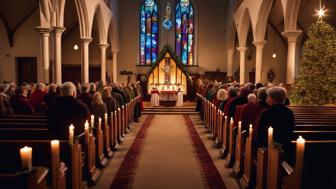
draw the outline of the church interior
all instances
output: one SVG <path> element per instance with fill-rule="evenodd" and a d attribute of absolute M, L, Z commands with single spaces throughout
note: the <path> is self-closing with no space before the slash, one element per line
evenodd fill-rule
<path fill-rule="evenodd" d="M 336 44 L 336 1 L 326 0 L 23 0 L 0 0 L 0 150 L 0 189 L 190 189 L 299 189 L 336 188 Z"/>

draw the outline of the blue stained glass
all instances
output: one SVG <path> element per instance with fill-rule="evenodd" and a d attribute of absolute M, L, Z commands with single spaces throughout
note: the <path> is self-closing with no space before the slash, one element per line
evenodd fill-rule
<path fill-rule="evenodd" d="M 155 62 L 158 52 L 158 6 L 156 0 L 144 0 L 144 2 L 142 6 L 141 5 L 140 16 L 140 64 L 143 65 L 149 65 Z"/>
<path fill-rule="evenodd" d="M 185 65 L 193 65 L 193 37 L 194 27 L 193 8 L 191 2 L 188 0 L 179 0 L 176 6 L 175 17 L 176 36 L 175 43 L 176 43 L 175 48 L 177 55 L 181 57 L 182 63 Z"/>

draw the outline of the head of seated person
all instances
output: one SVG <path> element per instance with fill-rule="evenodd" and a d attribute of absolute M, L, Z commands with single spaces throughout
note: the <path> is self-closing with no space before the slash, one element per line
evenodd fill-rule
<path fill-rule="evenodd" d="M 282 104 L 284 104 L 287 97 L 287 92 L 285 88 L 281 87 L 272 87 L 267 90 L 267 103 L 271 106 Z"/>
<path fill-rule="evenodd" d="M 76 97 L 77 94 L 75 85 L 71 82 L 67 82 L 63 83 L 60 89 L 61 95 L 64 96 L 72 97 Z"/>
<path fill-rule="evenodd" d="M 247 98 L 249 103 L 255 103 L 257 98 L 255 94 L 251 93 L 252 94 L 249 94 Z"/>

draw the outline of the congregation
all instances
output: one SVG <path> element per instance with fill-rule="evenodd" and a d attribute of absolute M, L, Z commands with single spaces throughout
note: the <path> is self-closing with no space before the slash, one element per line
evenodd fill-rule
<path fill-rule="evenodd" d="M 106 112 L 110 118 L 111 113 L 124 106 L 136 97 L 142 97 L 140 84 L 128 82 L 127 84 L 115 83 L 104 85 L 100 82 L 94 83 L 82 83 L 76 82 L 76 86 L 73 82 L 64 82 L 60 87 L 53 83 L 46 85 L 43 83 L 31 83 L 33 84 L 24 83 L 17 87 L 14 83 L 6 83 L 0 84 L 0 116 L 9 116 L 14 114 L 25 115 L 42 115 L 47 114 L 48 118 L 48 125 L 50 130 L 54 137 L 62 139 L 67 138 L 68 127 L 71 123 L 77 126 L 75 132 L 77 134 L 84 132 L 84 124 L 86 120 L 89 120 L 92 114 L 96 119 L 103 118 Z M 135 106 L 133 121 L 137 122 L 140 116 L 141 116 L 142 100 L 139 100 Z"/>

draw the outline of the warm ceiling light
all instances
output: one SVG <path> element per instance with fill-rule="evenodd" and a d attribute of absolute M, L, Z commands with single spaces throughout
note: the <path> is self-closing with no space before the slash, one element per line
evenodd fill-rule
<path fill-rule="evenodd" d="M 75 49 L 73 50 L 78 50 L 79 48 L 77 44 L 75 44 L 73 48 Z"/>
<path fill-rule="evenodd" d="M 277 56 L 278 55 L 274 52 L 273 51 L 272 58 L 276 58 Z"/>

